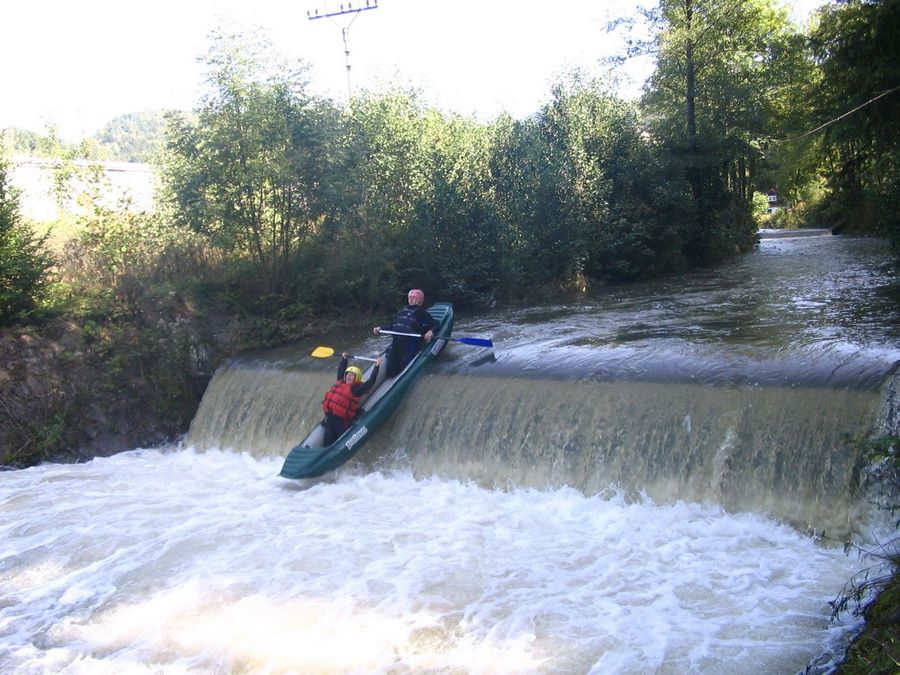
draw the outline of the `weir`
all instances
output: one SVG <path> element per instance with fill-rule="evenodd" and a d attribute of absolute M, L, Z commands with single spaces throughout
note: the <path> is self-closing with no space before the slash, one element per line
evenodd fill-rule
<path fill-rule="evenodd" d="M 422 377 L 395 414 L 351 464 L 366 470 L 411 467 L 416 475 L 472 480 L 488 488 L 572 486 L 591 496 L 612 488 L 632 497 L 644 494 L 663 504 L 679 500 L 718 503 L 726 510 L 768 513 L 801 529 L 843 536 L 865 525 L 869 509 L 859 491 L 861 460 L 859 447 L 851 441 L 875 433 L 888 415 L 892 375 L 886 373 L 883 386 L 858 388 L 724 384 L 558 378 L 511 375 L 519 369 L 498 363 L 471 368 L 450 361 Z M 263 456 L 284 456 L 321 417 L 320 400 L 333 378 L 332 371 L 284 369 L 237 362 L 218 369 L 193 423 L 186 443 L 200 450 L 216 447 Z M 464 348 L 452 347 L 457 356 Z"/>

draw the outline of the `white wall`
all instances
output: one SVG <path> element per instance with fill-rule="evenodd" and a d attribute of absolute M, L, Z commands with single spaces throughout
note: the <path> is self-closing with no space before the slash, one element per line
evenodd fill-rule
<path fill-rule="evenodd" d="M 60 215 L 60 207 L 53 192 L 54 168 L 59 162 L 55 160 L 32 158 L 14 158 L 11 163 L 10 182 L 20 190 L 20 210 L 23 216 L 39 221 L 53 221 Z M 153 207 L 158 180 L 154 169 L 150 164 L 119 162 L 91 162 L 78 160 L 71 163 L 80 169 L 86 169 L 90 166 L 99 164 L 103 167 L 108 184 L 107 205 L 113 206 L 126 196 L 131 197 L 133 210 L 148 210 Z M 72 182 L 69 192 L 71 199 L 65 205 L 65 210 L 78 213 L 80 209 L 77 203 L 77 195 L 87 187 L 83 180 L 76 179 Z"/>

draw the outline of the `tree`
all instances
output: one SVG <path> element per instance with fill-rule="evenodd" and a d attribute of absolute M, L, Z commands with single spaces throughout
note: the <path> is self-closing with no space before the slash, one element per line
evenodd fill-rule
<path fill-rule="evenodd" d="M 364 93 L 353 98 L 350 107 L 340 112 L 333 110 L 327 117 L 331 142 L 318 163 L 321 172 L 319 189 L 321 213 L 311 246 L 298 258 L 293 276 L 298 292 L 318 306 L 354 306 L 373 308 L 383 303 L 394 306 L 391 300 L 408 281 L 399 276 L 405 244 L 415 216 L 415 198 L 424 188 L 422 161 L 423 108 L 414 94 L 397 90 L 376 94 Z"/>
<path fill-rule="evenodd" d="M 505 242 L 510 252 L 510 280 L 523 286 L 552 285 L 570 288 L 583 286 L 587 280 L 621 280 L 670 271 L 684 265 L 685 222 L 689 222 L 684 204 L 691 203 L 688 186 L 661 157 L 663 153 L 645 137 L 636 107 L 611 96 L 602 82 L 576 74 L 554 85 L 552 100 L 533 118 L 519 122 L 507 118 L 497 121 L 491 165 L 494 201 L 508 233 Z"/>
<path fill-rule="evenodd" d="M 2 146 L 0 150 L 7 156 L 23 155 L 27 156 L 60 158 L 67 154 L 73 154 L 77 152 L 77 147 L 71 144 L 64 143 L 59 137 L 58 125 L 52 124 L 47 124 L 44 134 L 39 133 L 24 129 L 12 127 L 0 131 L 2 138 Z"/>
<path fill-rule="evenodd" d="M 805 92 L 814 105 L 809 121 L 821 150 L 821 160 L 831 192 L 832 225 L 843 226 L 851 222 L 843 214 L 852 213 L 852 220 L 866 228 L 876 228 L 900 243 L 900 228 L 895 217 L 900 207 L 900 184 L 897 177 L 900 172 L 900 79 L 897 75 L 897 64 L 900 54 L 897 36 L 900 32 L 900 0 L 849 0 L 822 9 L 818 16 L 819 23 L 811 35 L 813 52 L 821 74 L 815 87 Z"/>
<path fill-rule="evenodd" d="M 549 285 L 568 287 L 575 285 L 583 273 L 588 240 L 592 229 L 602 221 L 608 208 L 609 184 L 602 167 L 604 149 L 593 145 L 595 123 L 599 134 L 605 122 L 597 108 L 602 106 L 594 92 L 586 92 L 578 84 L 560 83 L 554 87 L 553 99 L 532 118 L 521 121 L 503 120 L 498 124 L 496 145 L 491 162 L 498 210 L 508 226 L 514 268 L 522 286 Z"/>
<path fill-rule="evenodd" d="M 163 173 L 177 218 L 225 249 L 254 260 L 262 293 L 283 294 L 289 271 L 300 246 L 316 227 L 323 210 L 320 197 L 321 167 L 327 166 L 330 152 L 327 119 L 329 113 L 304 94 L 303 64 L 294 69 L 273 56 L 267 42 L 253 36 L 217 34 L 213 35 L 213 45 L 207 57 L 209 94 L 196 114 L 196 121 L 178 113 L 170 116 L 168 150 Z"/>
<path fill-rule="evenodd" d="M 405 251 L 409 270 L 417 270 L 421 283 L 461 303 L 485 301 L 496 293 L 507 271 L 510 250 L 504 227 L 493 198 L 493 181 L 490 170 L 494 128 L 457 115 L 445 116 L 433 110 L 427 115 L 423 138 L 423 171 L 426 181 L 424 189 L 416 196 L 415 220 Z M 409 283 L 416 281 L 416 277 L 410 276 Z"/>
<path fill-rule="evenodd" d="M 37 237 L 28 225 L 22 221 L 19 213 L 18 192 L 10 185 L 7 162 L 0 156 L 0 325 L 8 325 L 28 317 L 36 308 L 47 283 L 47 274 L 54 262 L 52 258 L 43 248 L 46 237 Z"/>
<path fill-rule="evenodd" d="M 779 103 L 784 98 L 798 54 L 799 42 L 784 9 L 776 8 L 770 0 L 661 0 L 660 13 L 663 23 L 657 37 L 658 61 L 644 103 L 655 124 L 655 131 L 681 158 L 696 208 L 697 246 L 693 256 L 698 259 L 713 257 L 734 245 L 745 247 L 754 241 L 755 225 L 750 218 L 756 166 L 764 139 L 770 138 Z"/>

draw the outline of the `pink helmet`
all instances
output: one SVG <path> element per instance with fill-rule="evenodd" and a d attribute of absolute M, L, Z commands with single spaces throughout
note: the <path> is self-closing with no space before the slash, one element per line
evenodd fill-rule
<path fill-rule="evenodd" d="M 420 305 L 424 304 L 425 296 L 424 292 L 419 289 L 411 289 L 408 294 L 408 298 L 411 304 L 416 304 Z"/>

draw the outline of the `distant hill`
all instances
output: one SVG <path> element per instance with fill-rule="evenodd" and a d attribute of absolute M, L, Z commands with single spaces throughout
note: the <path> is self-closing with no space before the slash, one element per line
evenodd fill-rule
<path fill-rule="evenodd" d="M 126 114 L 115 118 L 105 125 L 94 138 L 108 154 L 107 159 L 135 162 L 150 162 L 162 148 L 165 140 L 166 123 L 164 111 L 157 110 Z"/>
<path fill-rule="evenodd" d="M 135 162 L 150 162 L 164 146 L 166 125 L 165 111 L 155 110 L 127 114 L 116 117 L 99 130 L 95 136 L 76 143 L 67 143 L 61 140 L 52 126 L 43 134 L 24 129 L 12 128 L 0 130 L 0 150 L 11 156 L 20 155 L 44 158 L 101 160 Z"/>

